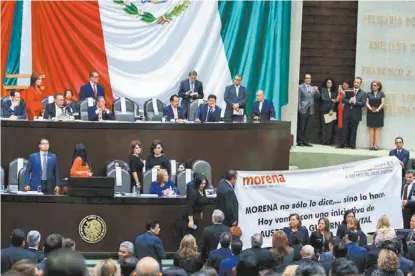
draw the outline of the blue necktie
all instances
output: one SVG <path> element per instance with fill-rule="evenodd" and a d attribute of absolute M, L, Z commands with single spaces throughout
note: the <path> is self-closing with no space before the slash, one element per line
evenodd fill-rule
<path fill-rule="evenodd" d="M 213 111 L 210 107 L 208 112 L 206 121 L 210 121 L 211 117 L 213 113 Z"/>

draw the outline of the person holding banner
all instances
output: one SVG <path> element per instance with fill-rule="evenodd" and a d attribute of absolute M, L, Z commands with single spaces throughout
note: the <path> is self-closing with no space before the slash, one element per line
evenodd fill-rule
<path fill-rule="evenodd" d="M 226 179 L 221 180 L 218 185 L 216 203 L 216 209 L 220 210 L 225 214 L 225 218 L 223 224 L 230 227 L 237 225 L 238 221 L 238 201 L 234 191 L 234 187 L 236 183 L 238 175 L 236 171 L 232 169 L 229 169 L 226 175 Z"/>
<path fill-rule="evenodd" d="M 294 235 L 299 236 L 302 241 L 302 245 L 306 245 L 310 243 L 309 239 L 309 235 L 308 231 L 306 227 L 302 225 L 300 216 L 298 214 L 294 213 L 295 214 L 290 214 L 289 219 L 289 227 L 284 227 L 283 230 L 285 234 L 286 234 L 290 245 L 292 244 L 292 236 Z"/>
<path fill-rule="evenodd" d="M 313 247 L 314 248 L 316 253 L 322 254 L 322 253 L 330 251 L 329 247 L 329 243 L 333 243 L 333 234 L 330 230 L 330 223 L 328 219 L 326 218 L 320 218 L 318 221 L 318 230 L 311 233 L 310 238 L 310 243 Z"/>
<path fill-rule="evenodd" d="M 349 209 L 344 214 L 344 218 L 341 224 L 338 228 L 337 231 L 336 236 L 338 240 L 343 239 L 346 233 L 347 227 L 347 220 L 354 217 L 355 216 L 353 210 Z"/>
<path fill-rule="evenodd" d="M 403 218 L 404 226 L 405 229 L 409 229 L 409 225 L 411 218 L 415 213 L 415 196 L 413 200 L 412 197 L 415 193 L 414 176 L 413 177 L 414 171 L 409 169 L 406 173 L 405 181 L 406 181 L 405 185 L 402 188 L 402 214 Z"/>

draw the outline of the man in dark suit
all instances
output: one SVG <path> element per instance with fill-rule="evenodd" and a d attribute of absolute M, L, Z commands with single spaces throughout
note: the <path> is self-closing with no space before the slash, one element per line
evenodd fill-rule
<path fill-rule="evenodd" d="M 94 106 L 88 107 L 88 120 L 91 121 L 97 121 L 114 120 L 114 117 L 110 110 L 106 107 L 106 102 L 105 98 L 101 96 L 97 98 L 96 105 Z"/>
<path fill-rule="evenodd" d="M 408 163 L 410 156 L 410 152 L 403 148 L 404 142 L 403 138 L 402 137 L 398 137 L 396 138 L 395 139 L 395 144 L 396 148 L 395 149 L 390 151 L 389 154 L 389 156 L 395 156 L 400 160 L 402 168 L 402 173 L 403 177 L 405 176 L 405 172 L 407 168 Z"/>
<path fill-rule="evenodd" d="M 63 241 L 64 239 L 62 235 L 58 234 L 50 234 L 46 239 L 44 247 L 44 253 L 46 257 L 38 264 L 38 269 L 42 271 L 44 271 L 49 257 L 51 253 L 55 252 L 60 249 L 63 248 Z"/>
<path fill-rule="evenodd" d="M 415 213 L 415 194 L 414 175 L 414 171 L 409 169 L 406 173 L 405 179 L 405 183 L 402 187 L 401 191 L 402 197 L 402 211 L 404 226 L 405 229 L 408 229 L 410 226 L 410 222 L 411 218 Z M 414 196 L 414 198 L 411 197 Z"/>
<path fill-rule="evenodd" d="M 226 259 L 232 256 L 232 252 L 229 247 L 230 247 L 231 242 L 232 238 L 230 233 L 229 232 L 227 233 L 225 232 L 220 235 L 220 241 L 219 239 L 220 247 L 220 248 L 210 251 L 208 257 L 208 264 L 215 268 L 216 271 L 219 271 L 219 268 L 222 260 Z"/>
<path fill-rule="evenodd" d="M 323 145 L 331 145 L 332 141 L 333 130 L 335 121 L 329 122 L 331 123 L 326 123 L 324 117 L 325 114 L 333 114 L 336 108 L 336 100 L 338 93 L 334 85 L 333 80 L 329 79 L 325 83 L 332 83 L 330 90 L 326 87 L 323 87 L 321 91 L 321 103 L 320 108 L 321 114 L 322 136 L 323 137 L 322 142 Z"/>
<path fill-rule="evenodd" d="M 49 142 L 46 138 L 39 139 L 39 146 L 40 152 L 34 153 L 29 156 L 28 161 L 26 168 L 25 175 L 25 190 L 28 191 L 30 190 L 37 191 L 39 186 L 44 194 L 51 194 L 55 193 L 59 194 L 60 188 L 60 182 L 57 158 L 55 154 L 49 152 Z"/>
<path fill-rule="evenodd" d="M 220 210 L 213 210 L 212 219 L 212 225 L 205 227 L 203 231 L 203 241 L 201 253 L 202 255 L 202 260 L 206 259 L 210 251 L 211 251 L 217 248 L 219 243 L 220 235 L 225 232 L 228 233 L 230 232 L 230 228 L 222 224 L 224 220 L 224 213 Z"/>
<path fill-rule="evenodd" d="M 237 225 L 238 221 L 238 202 L 234 191 L 234 187 L 236 183 L 238 175 L 235 170 L 231 169 L 226 173 L 226 179 L 221 179 L 218 185 L 216 203 L 216 209 L 220 210 L 224 213 L 225 217 L 223 224 L 230 227 Z"/>
<path fill-rule="evenodd" d="M 356 139 L 357 131 L 359 123 L 362 119 L 362 109 L 366 104 L 366 93 L 360 88 L 362 83 L 362 79 L 360 77 L 356 77 L 354 81 L 353 96 L 351 96 L 346 93 L 343 99 L 344 112 L 343 113 L 343 126 L 347 126 L 350 125 L 350 147 L 355 150 L 356 147 Z M 344 148 L 349 134 L 349 130 L 348 126 L 343 128 L 342 140 L 338 148 Z"/>
<path fill-rule="evenodd" d="M 51 104 L 46 105 L 44 114 L 43 118 L 46 119 L 59 118 L 64 115 L 68 115 L 73 116 L 70 106 L 64 106 L 64 96 L 59 93 L 54 96 L 54 103 L 49 103 Z"/>
<path fill-rule="evenodd" d="M 298 106 L 297 139 L 297 146 L 313 146 L 308 142 L 307 133 L 307 127 L 310 115 L 314 115 L 315 111 L 314 103 L 314 99 L 319 97 L 320 93 L 317 86 L 311 86 L 311 74 L 307 73 L 304 76 L 304 82 L 299 86 L 298 91 Z"/>
<path fill-rule="evenodd" d="M 208 96 L 208 103 L 206 104 L 201 104 L 196 111 L 194 115 L 196 124 L 197 123 L 206 122 L 219 122 L 221 118 L 221 108 L 216 105 L 216 96 L 212 94 Z"/>
<path fill-rule="evenodd" d="M 79 100 L 80 104 L 85 98 L 92 98 L 96 99 L 100 96 L 105 98 L 104 89 L 102 86 L 98 84 L 99 78 L 99 74 L 96 72 L 91 72 L 90 71 L 89 76 L 90 81 L 82 86 L 80 87 L 79 96 Z"/>
<path fill-rule="evenodd" d="M 1 250 L 1 272 L 2 274 L 7 271 L 10 270 L 13 265 L 17 262 L 23 259 L 28 259 L 34 263 L 37 263 L 36 255 L 28 250 L 24 249 L 25 241 L 25 233 L 19 229 L 15 229 L 12 233 L 11 238 L 10 236 L 11 246 Z"/>
<path fill-rule="evenodd" d="M 317 263 L 313 258 L 315 253 L 314 248 L 310 245 L 305 245 L 302 247 L 301 254 L 302 258 L 300 260 L 293 262 L 293 265 L 298 265 L 300 266 L 302 264 L 317 264 Z"/>
<path fill-rule="evenodd" d="M 261 120 L 262 121 L 274 121 L 275 119 L 275 111 L 273 103 L 270 101 L 265 99 L 264 92 L 265 91 L 260 90 L 256 93 L 256 97 L 257 101 L 252 105 L 251 111 L 251 115 L 253 119 L 253 120 L 257 121 Z"/>
<path fill-rule="evenodd" d="M 162 259 L 166 258 L 166 253 L 164 249 L 163 244 L 161 240 L 158 236 L 160 232 L 160 226 L 158 221 L 153 220 L 146 223 L 146 232 L 138 236 L 135 241 L 135 252 L 136 256 L 139 260 L 145 257 L 151 257 L 158 261 L 161 268 L 161 263 Z"/>
<path fill-rule="evenodd" d="M 14 89 L 12 89 L 10 93 L 10 99 L 4 99 L 2 102 L 2 116 L 3 118 L 16 119 L 23 119 L 23 120 L 27 118 L 27 114 L 26 107 L 24 102 L 21 98 L 20 92 Z"/>
<path fill-rule="evenodd" d="M 198 99 L 203 99 L 204 95 L 203 90 L 203 86 L 202 82 L 196 79 L 197 77 L 197 72 L 192 70 L 189 74 L 189 78 L 181 81 L 178 94 L 179 97 L 182 98 L 181 105 L 182 108 L 184 113 L 184 117 L 188 119 L 188 111 L 189 105 L 193 100 Z"/>
<path fill-rule="evenodd" d="M 37 263 L 40 263 L 44 258 L 45 257 L 43 253 L 39 251 L 39 246 L 41 238 L 41 236 L 39 232 L 35 230 L 31 230 L 27 235 L 27 239 L 28 248 L 27 250 L 32 252 L 36 255 Z"/>
<path fill-rule="evenodd" d="M 237 265 L 243 246 L 243 245 L 242 241 L 238 240 L 233 240 L 231 244 L 231 248 L 232 252 L 233 255 L 221 261 L 219 272 L 218 274 L 222 276 L 233 276 L 233 268 Z"/>
<path fill-rule="evenodd" d="M 272 266 L 273 260 L 271 253 L 269 250 L 263 248 L 262 249 L 263 239 L 261 235 L 262 234 L 256 233 L 252 235 L 251 240 L 251 248 L 244 250 L 246 252 L 250 252 L 254 253 L 256 261 L 256 262 L 259 266 L 261 270 L 269 267 Z"/>
<path fill-rule="evenodd" d="M 226 107 L 224 117 L 228 119 L 241 120 L 246 113 L 246 105 L 248 101 L 248 93 L 247 88 L 241 85 L 242 79 L 242 75 L 235 75 L 234 79 L 233 84 L 226 87 L 224 94 L 224 99 L 226 103 Z"/>
<path fill-rule="evenodd" d="M 363 273 L 365 269 L 366 265 L 366 259 L 368 255 L 368 253 L 366 249 L 362 247 L 358 246 L 358 243 L 359 235 L 357 231 L 353 229 L 348 229 L 346 232 L 346 241 L 348 249 L 347 258 L 355 262 L 359 270 L 359 273 Z"/>
<path fill-rule="evenodd" d="M 184 118 L 184 114 L 182 108 L 178 106 L 179 104 L 179 99 L 178 95 L 172 95 L 170 98 L 170 105 L 166 106 L 163 111 L 163 117 L 165 117 L 167 121 L 169 121 L 173 120 L 176 122 L 183 122 Z"/>

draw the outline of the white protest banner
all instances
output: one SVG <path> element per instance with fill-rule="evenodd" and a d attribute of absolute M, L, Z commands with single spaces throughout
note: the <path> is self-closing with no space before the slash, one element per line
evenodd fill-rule
<path fill-rule="evenodd" d="M 290 213 L 298 213 L 302 220 L 302 224 L 311 232 L 317 229 L 318 218 L 328 217 L 331 225 L 331 231 L 336 234 L 337 227 L 341 224 L 345 210 L 354 209 L 356 217 L 360 222 L 362 231 L 366 233 L 375 231 L 378 217 L 386 214 L 391 218 L 392 227 L 398 229 L 403 227 L 401 202 L 400 198 L 402 170 L 399 160 L 395 157 L 383 157 L 374 159 L 315 169 L 287 171 L 239 171 L 235 191 L 239 204 L 239 225 L 243 232 L 242 240 L 245 247 L 250 247 L 250 237 L 255 233 L 261 233 L 264 238 L 263 247 L 272 247 L 272 237 L 274 232 L 288 226 Z"/>

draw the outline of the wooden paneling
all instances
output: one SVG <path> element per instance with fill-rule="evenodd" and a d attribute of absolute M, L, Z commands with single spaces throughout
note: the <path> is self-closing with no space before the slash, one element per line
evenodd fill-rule
<path fill-rule="evenodd" d="M 300 80 L 306 72 L 311 73 L 312 77 L 312 83 L 320 87 L 323 82 L 326 78 L 331 77 L 338 83 L 347 78 L 352 79 L 355 73 L 356 40 L 357 26 L 357 11 L 358 5 L 357 1 L 303 1 L 303 8 L 302 35 L 301 48 L 300 71 Z M 320 143 L 321 129 L 319 118 L 319 113 L 311 118 L 308 128 L 308 135 L 311 142 L 316 143 Z M 316 102 L 316 107 L 319 108 L 319 102 Z"/>

